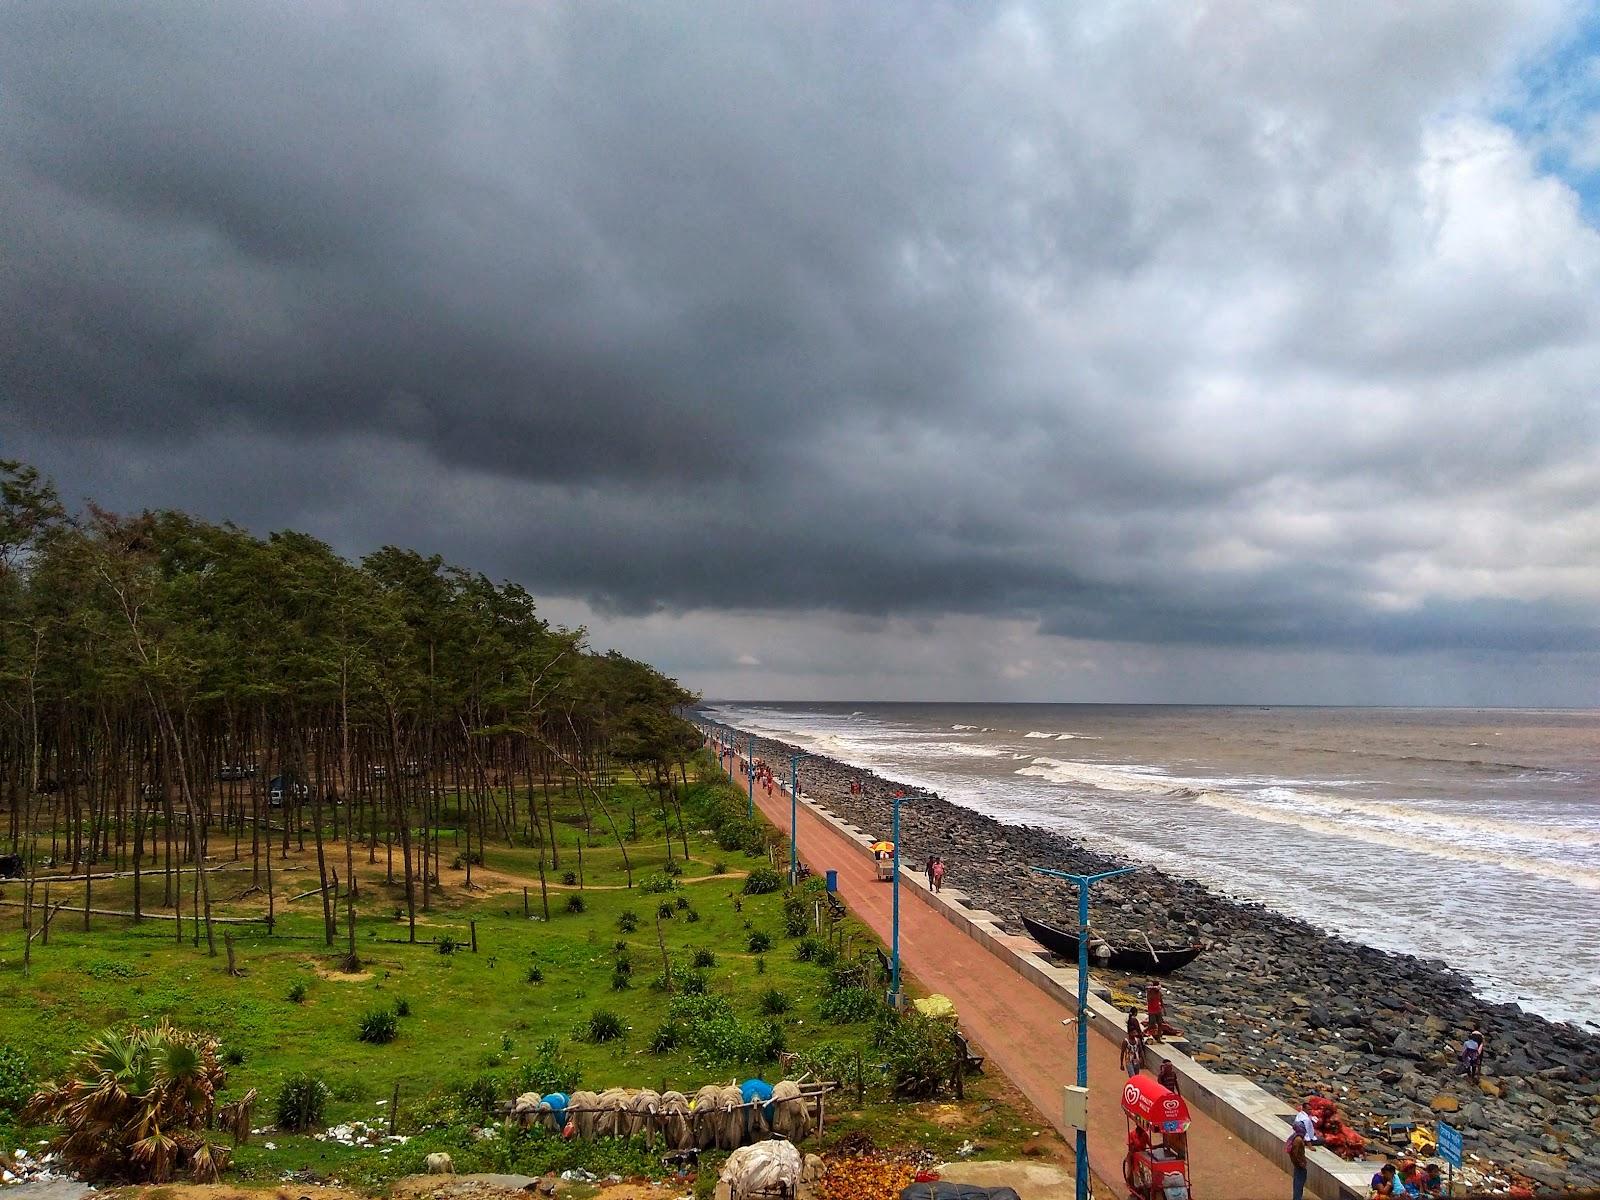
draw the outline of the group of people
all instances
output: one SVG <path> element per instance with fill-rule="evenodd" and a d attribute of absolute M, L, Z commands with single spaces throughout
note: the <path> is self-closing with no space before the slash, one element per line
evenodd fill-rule
<path fill-rule="evenodd" d="M 945 872 L 945 865 L 941 855 L 928 856 L 925 867 L 925 871 L 929 888 L 934 893 L 940 893 Z"/>
<path fill-rule="evenodd" d="M 1371 1176 L 1369 1200 L 1415 1200 L 1421 1198 L 1443 1196 L 1445 1192 L 1445 1181 L 1439 1162 L 1423 1162 L 1413 1157 L 1406 1157 L 1394 1162 L 1386 1162 Z M 1317 1120 L 1311 1111 L 1313 1101 L 1309 1097 L 1293 1117 L 1291 1136 L 1286 1147 L 1292 1170 L 1293 1200 L 1303 1200 L 1307 1174 L 1306 1152 L 1308 1147 L 1322 1143 Z"/>
<path fill-rule="evenodd" d="M 1141 1023 L 1137 1008 L 1130 1006 L 1127 1011 L 1124 1042 L 1121 1053 L 1122 1064 L 1129 1078 L 1138 1073 L 1144 1060 L 1144 1047 L 1146 1042 L 1161 1042 L 1164 1037 L 1177 1035 L 1181 1032 L 1166 1021 L 1164 998 L 1160 982 L 1152 981 L 1146 988 L 1146 1019 Z M 1170 1062 L 1163 1062 L 1159 1081 L 1173 1091 L 1177 1091 L 1175 1070 Z"/>

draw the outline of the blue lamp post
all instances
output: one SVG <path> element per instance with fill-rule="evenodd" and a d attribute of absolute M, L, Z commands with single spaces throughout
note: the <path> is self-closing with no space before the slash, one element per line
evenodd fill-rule
<path fill-rule="evenodd" d="M 1075 874 L 1033 866 L 1035 872 L 1065 879 L 1076 884 L 1078 892 L 1078 968 L 1077 1053 L 1076 1083 L 1079 1088 L 1087 1088 L 1088 1079 L 1087 1036 L 1088 956 L 1087 949 L 1089 938 L 1089 888 L 1093 883 L 1134 871 L 1137 867 L 1128 867 L 1092 874 Z M 1086 1130 L 1079 1128 L 1075 1137 L 1075 1179 L 1077 1200 L 1090 1200 Z"/>
<path fill-rule="evenodd" d="M 900 885 L 900 808 L 904 793 L 897 789 L 893 798 L 892 837 L 892 940 L 890 992 L 892 1003 L 898 1004 L 900 989 L 900 962 L 899 941 L 900 909 L 899 895 Z"/>
<path fill-rule="evenodd" d="M 792 885 L 798 876 L 797 837 L 798 771 L 798 764 L 806 755 L 796 752 L 791 755 L 791 828 L 790 851 L 790 868 L 789 877 Z"/>
<path fill-rule="evenodd" d="M 747 732 L 746 739 L 748 796 L 747 816 L 753 818 L 754 814 L 754 782 L 753 753 L 754 735 Z"/>

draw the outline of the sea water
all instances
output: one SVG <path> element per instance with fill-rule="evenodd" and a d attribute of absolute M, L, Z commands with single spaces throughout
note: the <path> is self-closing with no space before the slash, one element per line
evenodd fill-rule
<path fill-rule="evenodd" d="M 1600 1029 L 1600 711 L 1155 706 L 911 704 L 783 704 L 722 702 L 707 707 L 719 719 L 938 793 L 999 820 L 1048 828 L 1132 861 L 1148 863 L 1384 949 L 1442 959 L 1471 977 L 1482 996 Z"/>

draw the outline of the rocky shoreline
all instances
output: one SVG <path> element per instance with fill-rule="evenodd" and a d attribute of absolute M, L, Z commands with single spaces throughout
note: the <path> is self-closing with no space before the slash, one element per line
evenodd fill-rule
<path fill-rule="evenodd" d="M 1386 1129 L 1390 1122 L 1449 1120 L 1467 1135 L 1467 1152 L 1547 1189 L 1600 1188 L 1600 1036 L 1474 996 L 1469 979 L 1440 962 L 1389 953 L 1349 941 L 1256 904 L 1219 895 L 1200 884 L 1147 866 L 1135 874 L 1096 886 L 1092 924 L 1114 942 L 1143 930 L 1153 941 L 1204 941 L 1212 948 L 1162 985 L 1169 1012 L 1198 1060 L 1246 1077 L 1288 1101 L 1316 1091 L 1336 1099 L 1360 1128 Z M 901 811 L 902 855 L 913 863 L 940 853 L 948 866 L 947 882 L 1022 934 L 1021 913 L 1058 920 L 1077 911 L 1071 885 L 1026 870 L 1035 865 L 1083 873 L 1124 864 L 1045 829 L 1005 824 L 917 789 L 906 788 Z M 864 830 L 889 832 L 894 783 L 835 760 L 809 753 L 802 768 L 801 791 Z M 1490 1048 L 1480 1089 L 1462 1076 L 1455 1057 L 1463 1035 L 1474 1027 L 1485 1030 Z M 794 746 L 757 737 L 756 750 L 781 775 Z M 1102 982 L 1130 992 L 1143 980 L 1120 972 L 1095 972 Z M 851 794 L 850 781 L 861 781 L 861 794 Z"/>

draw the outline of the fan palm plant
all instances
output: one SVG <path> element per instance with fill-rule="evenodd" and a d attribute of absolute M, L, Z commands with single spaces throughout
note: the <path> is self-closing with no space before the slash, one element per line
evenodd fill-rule
<path fill-rule="evenodd" d="M 181 1172 L 198 1182 L 213 1182 L 229 1164 L 230 1150 L 211 1144 L 204 1135 L 215 1119 L 217 1096 L 227 1076 L 219 1062 L 217 1040 L 207 1034 L 179 1030 L 164 1021 L 155 1026 L 100 1034 L 81 1050 L 67 1078 L 35 1093 L 24 1112 L 28 1121 L 58 1125 L 63 1131 L 53 1145 L 68 1165 L 85 1178 L 165 1183 Z"/>

